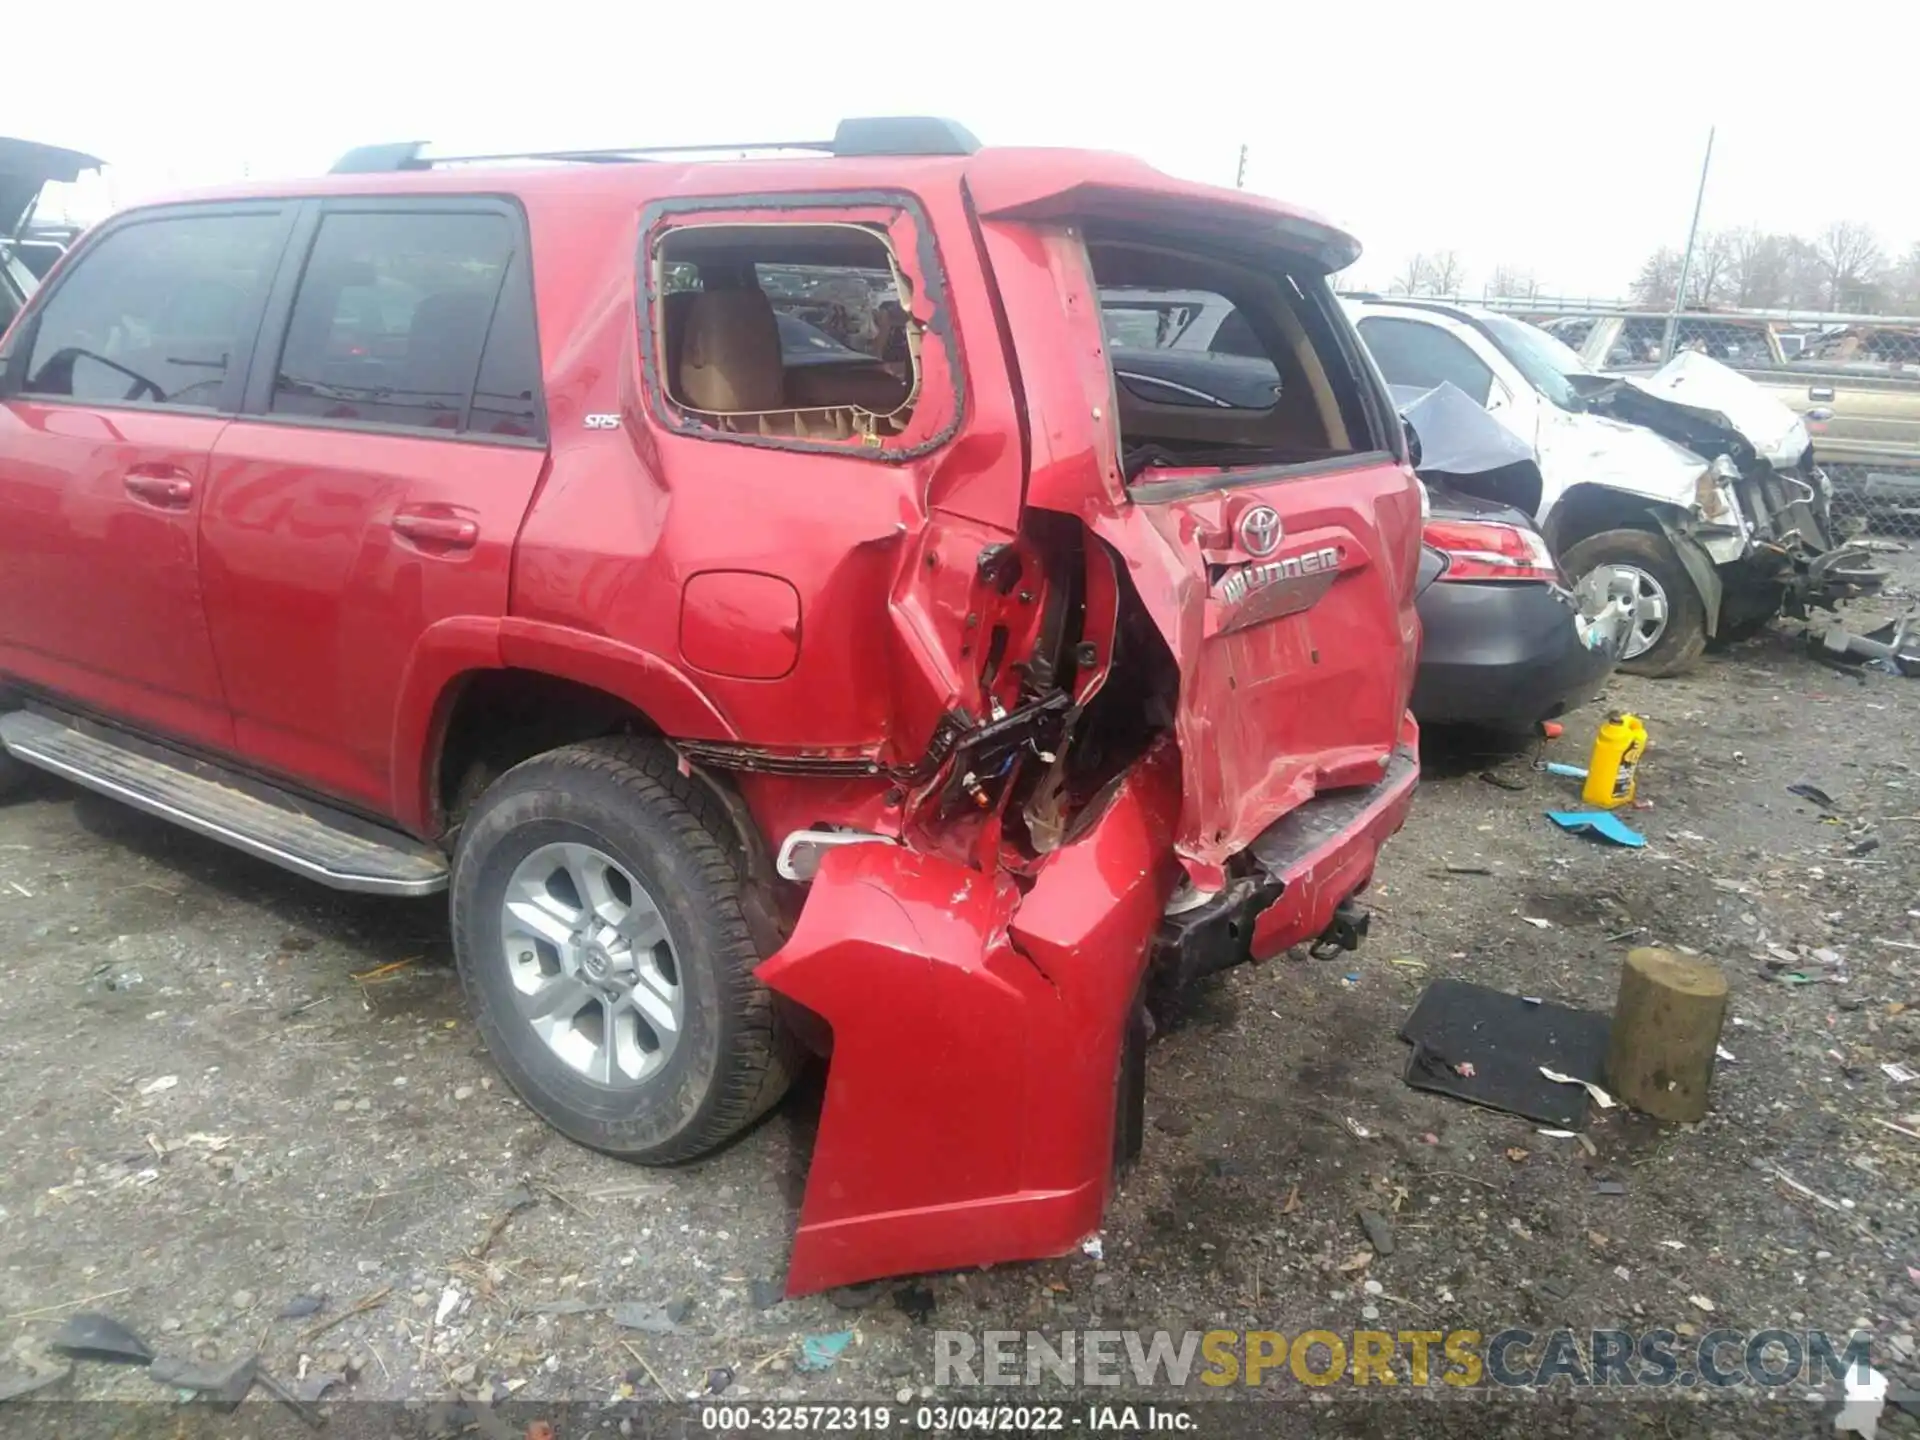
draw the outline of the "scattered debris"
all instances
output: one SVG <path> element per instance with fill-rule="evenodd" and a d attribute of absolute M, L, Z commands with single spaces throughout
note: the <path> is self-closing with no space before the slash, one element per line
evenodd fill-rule
<path fill-rule="evenodd" d="M 307 1375 L 297 1380 L 292 1388 L 295 1394 L 303 1403 L 310 1404 L 319 1402 L 329 1389 L 346 1384 L 346 1376 L 342 1373 L 319 1371 L 310 1371 Z"/>
<path fill-rule="evenodd" d="M 1920 1073 L 1902 1063 L 1888 1062 L 1881 1065 L 1883 1073 L 1896 1084 L 1907 1084 L 1920 1077 Z"/>
<path fill-rule="evenodd" d="M 257 1377 L 259 1358 L 256 1352 L 248 1351 L 228 1361 L 203 1363 L 178 1357 L 162 1356 L 154 1358 L 146 1373 L 155 1383 L 181 1390 L 206 1394 L 216 1403 L 230 1406 L 239 1404 L 251 1390 Z"/>
<path fill-rule="evenodd" d="M 299 1295 L 290 1300 L 277 1314 L 275 1318 L 285 1320 L 307 1318 L 316 1314 L 325 1307 L 328 1298 L 325 1292 Z"/>
<path fill-rule="evenodd" d="M 1373 1138 L 1373 1133 L 1369 1128 L 1350 1117 L 1343 1117 L 1343 1122 L 1347 1130 L 1357 1138 L 1364 1139 Z"/>
<path fill-rule="evenodd" d="M 1547 811 L 1545 816 L 1558 827 L 1570 833 L 1588 835 L 1605 840 L 1615 845 L 1630 848 L 1645 848 L 1645 837 L 1608 812 L 1600 811 L 1589 812 Z"/>
<path fill-rule="evenodd" d="M 1355 1252 L 1337 1267 L 1340 1274 L 1357 1274 L 1365 1270 L 1371 1263 L 1375 1255 L 1374 1250 L 1361 1250 Z"/>
<path fill-rule="evenodd" d="M 786 1297 L 784 1284 L 781 1280 L 755 1277 L 748 1282 L 749 1302 L 757 1310 L 769 1309 L 783 1302 Z"/>
<path fill-rule="evenodd" d="M 1505 1156 L 1509 1161 L 1517 1164 L 1525 1161 L 1528 1157 L 1530 1152 L 1521 1147 L 1516 1146 L 1505 1149 Z"/>
<path fill-rule="evenodd" d="M 803 1337 L 800 1353 L 795 1362 L 795 1368 L 802 1371 L 821 1371 L 831 1368 L 852 1341 L 853 1331 L 839 1331 Z"/>
<path fill-rule="evenodd" d="M 936 1307 L 936 1300 L 933 1290 L 923 1283 L 915 1282 L 901 1285 L 892 1292 L 894 1306 L 915 1323 L 923 1323 L 931 1317 Z"/>
<path fill-rule="evenodd" d="M 149 1096 L 171 1090 L 179 1084 L 179 1077 L 175 1075 L 163 1075 L 139 1085 L 138 1092 L 141 1096 Z"/>
<path fill-rule="evenodd" d="M 1604 1110 L 1615 1108 L 1618 1102 L 1599 1085 L 1591 1081 L 1558 1072 L 1546 1066 L 1540 1066 L 1539 1073 L 1547 1079 L 1559 1084 L 1584 1086 L 1591 1098 Z"/>
<path fill-rule="evenodd" d="M 1495 873 L 1491 868 L 1484 865 L 1466 865 L 1449 863 L 1444 866 L 1444 873 L 1454 875 L 1491 877 Z"/>
<path fill-rule="evenodd" d="M 70 1364 L 64 1367 L 36 1374 L 24 1373 L 0 1374 L 0 1404 L 37 1392 L 69 1379 L 74 1374 L 74 1367 Z"/>
<path fill-rule="evenodd" d="M 1810 783 L 1800 782 L 1786 787 L 1788 793 L 1808 800 L 1828 812 L 1837 811 L 1838 805 L 1826 791 Z"/>
<path fill-rule="evenodd" d="M 1537 929 L 1544 930 L 1552 929 L 1554 924 L 1548 919 L 1521 915 L 1520 918 L 1524 923 Z"/>
<path fill-rule="evenodd" d="M 1775 1167 L 1773 1174 L 1794 1191 L 1814 1201 L 1823 1207 L 1837 1212 L 1855 1208 L 1850 1200 L 1836 1201 L 1815 1191 L 1794 1178 L 1782 1169 Z"/>
<path fill-rule="evenodd" d="M 1598 1195 L 1623 1196 L 1627 1194 L 1627 1186 L 1622 1182 L 1615 1180 L 1596 1180 L 1593 1187 L 1593 1192 Z"/>
<path fill-rule="evenodd" d="M 1104 1249 L 1101 1237 L 1095 1234 L 1082 1242 L 1081 1249 L 1086 1256 L 1097 1261 L 1104 1259 Z"/>
<path fill-rule="evenodd" d="M 706 1372 L 704 1392 L 709 1395 L 723 1394 L 734 1383 L 735 1373 L 729 1366 L 712 1367 Z"/>
<path fill-rule="evenodd" d="M 1285 1215 L 1294 1213 L 1299 1207 L 1299 1187 L 1296 1183 L 1290 1189 L 1286 1199 L 1280 1209 L 1280 1214 Z"/>
<path fill-rule="evenodd" d="M 148 1364 L 154 1356 L 149 1346 L 123 1324 L 109 1316 L 95 1312 L 82 1312 L 68 1318 L 49 1343 L 55 1351 L 76 1359 L 89 1359 L 112 1363 Z"/>
<path fill-rule="evenodd" d="M 1453 1066 L 1455 1073 L 1463 1078 L 1475 1078 L 1477 1074 L 1476 1066 L 1470 1061 L 1460 1061 Z"/>
<path fill-rule="evenodd" d="M 578 1298 L 564 1298 L 551 1301 L 538 1303 L 528 1307 L 528 1313 L 538 1315 L 561 1316 L 581 1314 L 597 1308 L 586 1301 Z"/>
<path fill-rule="evenodd" d="M 1706 1313 L 1715 1313 L 1716 1307 L 1710 1299 L 1703 1295 L 1695 1294 L 1689 1296 L 1689 1302 L 1696 1308 Z"/>
<path fill-rule="evenodd" d="M 1372 1210 L 1360 1209 L 1357 1213 L 1361 1228 L 1373 1250 L 1381 1256 L 1390 1256 L 1394 1253 L 1395 1243 L 1392 1225 L 1385 1217 Z"/>
<path fill-rule="evenodd" d="M 1573 1139 L 1577 1138 L 1576 1132 L 1567 1130 L 1540 1128 L 1535 1132 L 1548 1138 L 1561 1139 Z"/>
<path fill-rule="evenodd" d="M 624 1302 L 609 1307 L 607 1314 L 622 1328 L 662 1335 L 676 1333 L 691 1313 L 692 1303 L 689 1299 L 682 1298 L 666 1302 Z"/>
<path fill-rule="evenodd" d="M 390 1283 L 369 1294 L 349 1309 L 302 1332 L 299 1343 L 305 1344 L 345 1321 L 378 1307 L 391 1295 L 393 1287 Z"/>

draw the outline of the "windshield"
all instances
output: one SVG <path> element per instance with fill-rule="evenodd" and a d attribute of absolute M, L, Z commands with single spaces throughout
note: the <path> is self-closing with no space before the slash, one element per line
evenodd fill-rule
<path fill-rule="evenodd" d="M 1578 409 L 1577 390 L 1567 377 L 1589 375 L 1593 373 L 1575 352 L 1556 338 L 1535 326 L 1499 314 L 1487 314 L 1477 317 L 1499 349 L 1531 385 L 1557 407 L 1569 410 Z"/>

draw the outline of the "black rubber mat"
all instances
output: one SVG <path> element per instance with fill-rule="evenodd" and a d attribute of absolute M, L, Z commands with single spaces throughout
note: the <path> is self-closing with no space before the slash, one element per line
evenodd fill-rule
<path fill-rule="evenodd" d="M 1540 1074 L 1541 1067 L 1600 1084 L 1611 1024 L 1608 1016 L 1549 1002 L 1540 1002 L 1457 979 L 1440 979 L 1429 984 L 1399 1032 L 1413 1047 L 1404 1078 L 1411 1088 L 1448 1095 L 1558 1128 L 1580 1129 L 1586 1122 L 1590 1099 L 1584 1087 L 1550 1081 Z M 1455 1067 L 1468 1064 L 1472 1075 L 1462 1076 Z"/>

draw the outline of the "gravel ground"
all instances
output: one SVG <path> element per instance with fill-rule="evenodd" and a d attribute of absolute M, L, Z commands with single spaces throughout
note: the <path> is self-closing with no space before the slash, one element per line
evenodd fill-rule
<path fill-rule="evenodd" d="M 1920 1141 L 1877 1122 L 1920 1128 L 1920 1083 L 1897 1084 L 1883 1065 L 1920 1066 L 1920 683 L 1824 668 L 1786 624 L 1676 682 L 1617 681 L 1552 750 L 1577 763 L 1608 705 L 1642 713 L 1654 739 L 1642 776 L 1644 852 L 1617 851 L 1554 831 L 1540 811 L 1574 801 L 1573 784 L 1459 743 L 1429 745 L 1428 780 L 1374 887 L 1375 931 L 1359 957 L 1245 967 L 1202 988 L 1152 1047 L 1146 1149 L 1108 1213 L 1103 1261 L 1085 1256 L 916 1280 L 855 1311 L 824 1297 L 776 1299 L 819 1098 L 809 1085 L 724 1154 L 671 1172 L 631 1169 L 560 1141 L 505 1091 L 463 1014 L 440 906 L 338 897 L 109 802 L 48 781 L 0 813 L 0 1089 L 0 1371 L 44 1363 L 46 1339 L 74 1307 L 112 1312 L 166 1353 L 216 1358 L 256 1346 L 275 1375 L 345 1375 L 328 1400 L 483 1395 L 592 1405 L 727 1384 L 728 1400 L 893 1398 L 927 1393 L 934 1328 L 1473 1328 L 1586 1326 L 1873 1329 L 1876 1361 L 1896 1382 L 1917 1383 Z M 1677 1129 L 1608 1114 L 1589 1127 L 1595 1153 L 1513 1118 L 1405 1089 L 1399 1025 L 1425 982 L 1444 974 L 1608 1010 L 1627 946 L 1652 942 L 1704 952 L 1729 974 L 1732 1019 L 1709 1118 Z M 1783 1411 L 1643 1407 L 1593 1433 L 1832 1434 L 1803 1403 Z M 71 1382 L 83 1396 L 152 1398 L 139 1372 L 92 1365 Z M 854 1341 L 828 1370 L 798 1373 L 801 1337 L 851 1328 Z M 1393 1248 L 1358 1270 L 1361 1207 L 1388 1219 Z M 1786 793 L 1801 780 L 1830 792 L 1836 816 Z M 316 1315 L 276 1319 L 295 1297 L 323 1295 Z M 1305 1433 L 1314 1419 L 1288 1410 L 1263 1429 Z M 622 1329 L 606 1308 L 630 1302 L 646 1325 Z M 1526 785 L 1514 793 L 1479 778 L 1490 766 Z M 1914 1433 L 1913 1421 L 1889 1412 L 1881 1433 Z"/>

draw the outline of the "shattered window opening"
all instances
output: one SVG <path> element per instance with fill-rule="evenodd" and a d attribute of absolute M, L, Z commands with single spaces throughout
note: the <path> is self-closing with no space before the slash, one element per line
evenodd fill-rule
<path fill-rule="evenodd" d="M 923 325 L 912 317 L 912 281 L 902 270 L 885 235 L 875 226 L 851 223 L 715 223 L 676 227 L 659 238 L 654 251 L 658 362 L 666 396 L 682 412 L 731 433 L 882 447 L 905 431 L 921 391 Z"/>
<path fill-rule="evenodd" d="M 1303 286 L 1278 263 L 1271 269 L 1131 236 L 1090 238 L 1088 252 L 1101 302 L 1125 470 L 1131 479 L 1148 469 L 1310 464 L 1370 449 L 1368 421 L 1352 370 L 1316 297 L 1325 289 L 1315 280 Z"/>

